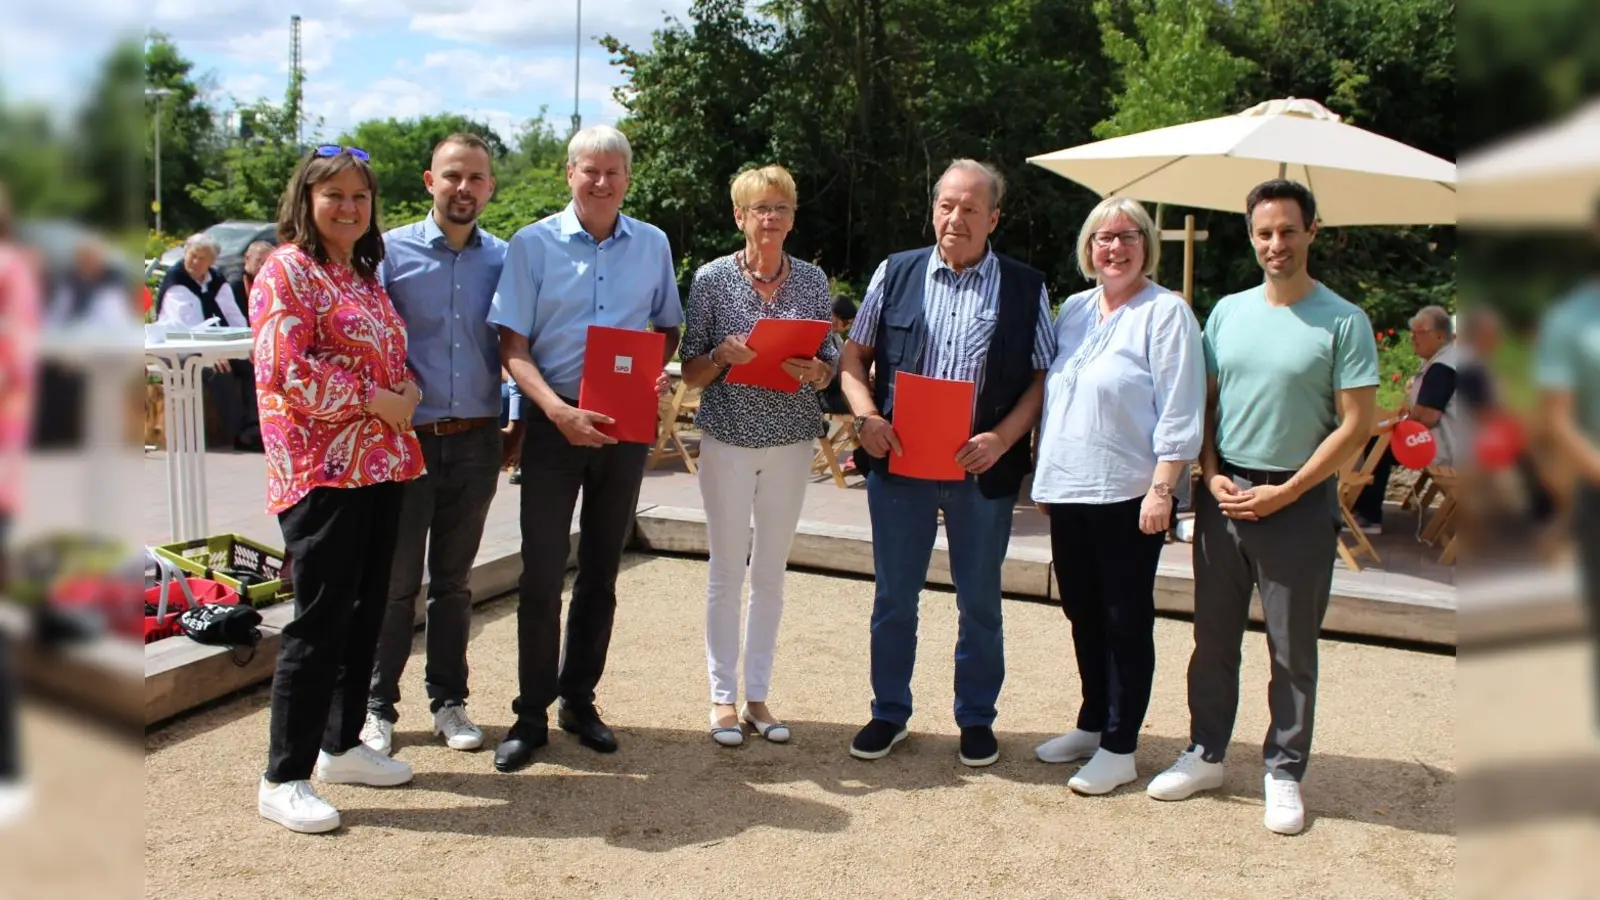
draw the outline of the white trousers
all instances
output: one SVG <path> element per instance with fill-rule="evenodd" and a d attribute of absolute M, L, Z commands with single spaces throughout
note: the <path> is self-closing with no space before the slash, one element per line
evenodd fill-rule
<path fill-rule="evenodd" d="M 783 593 L 787 560 L 801 513 L 814 448 L 810 442 L 756 449 L 733 446 L 706 435 L 701 440 L 698 479 L 706 514 L 709 550 L 706 643 L 712 703 L 729 704 L 737 703 L 741 608 L 747 559 L 751 586 L 743 637 L 745 701 L 766 703 L 784 598 Z"/>

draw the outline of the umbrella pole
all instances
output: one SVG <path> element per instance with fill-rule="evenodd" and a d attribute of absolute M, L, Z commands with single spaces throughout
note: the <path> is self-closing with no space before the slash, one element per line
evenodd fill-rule
<path fill-rule="evenodd" d="M 1185 217 L 1185 248 L 1183 274 L 1184 298 L 1192 307 L 1194 303 L 1194 259 L 1196 235 L 1195 224 L 1195 216 L 1188 213 Z"/>

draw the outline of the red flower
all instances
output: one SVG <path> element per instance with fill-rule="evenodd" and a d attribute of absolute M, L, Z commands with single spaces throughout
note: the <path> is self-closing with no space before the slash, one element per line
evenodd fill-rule
<path fill-rule="evenodd" d="M 1388 336 L 1393 337 L 1396 333 L 1395 329 L 1392 328 L 1387 331 Z"/>
<path fill-rule="evenodd" d="M 1375 333 L 1374 337 L 1378 343 L 1382 343 L 1384 339 L 1384 335 L 1381 333 Z"/>
<path fill-rule="evenodd" d="M 1402 376 L 1398 373 L 1394 373 L 1392 377 L 1392 382 L 1399 382 Z"/>

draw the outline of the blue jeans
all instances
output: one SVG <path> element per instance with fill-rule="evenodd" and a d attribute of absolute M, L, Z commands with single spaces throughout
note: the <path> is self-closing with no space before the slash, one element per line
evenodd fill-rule
<path fill-rule="evenodd" d="M 1010 535 L 1016 493 L 994 500 L 982 496 L 975 479 L 942 482 L 906 478 L 872 471 L 866 481 L 873 536 L 876 589 L 871 625 L 872 716 L 902 725 L 909 721 L 913 709 L 910 685 L 915 661 L 919 615 L 918 607 L 938 529 L 937 511 L 944 510 L 950 566 L 956 588 L 959 626 L 955 655 L 955 717 L 958 726 L 991 726 L 996 716 L 995 704 L 1004 679 L 1001 573 Z"/>

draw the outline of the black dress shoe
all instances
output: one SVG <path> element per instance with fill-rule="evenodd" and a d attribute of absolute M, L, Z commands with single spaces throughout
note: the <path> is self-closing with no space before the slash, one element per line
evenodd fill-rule
<path fill-rule="evenodd" d="M 592 705 L 574 706 L 563 705 L 558 715 L 558 723 L 563 730 L 578 736 L 581 745 L 602 753 L 612 753 L 617 751 L 618 745 L 612 730 L 601 720 L 598 713 Z"/>
<path fill-rule="evenodd" d="M 496 750 L 493 762 L 495 769 L 503 773 L 511 773 L 527 767 L 532 761 L 536 750 L 548 744 L 548 729 L 544 723 L 532 723 L 519 719 L 508 731 L 505 737 Z"/>

